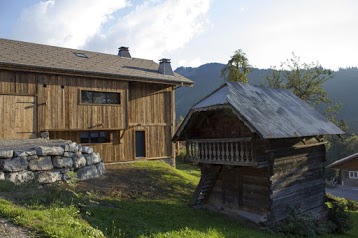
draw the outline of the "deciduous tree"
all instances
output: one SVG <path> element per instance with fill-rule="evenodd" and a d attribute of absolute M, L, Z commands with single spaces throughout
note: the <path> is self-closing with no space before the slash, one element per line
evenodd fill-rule
<path fill-rule="evenodd" d="M 251 70 L 251 65 L 250 65 L 245 53 L 240 49 L 234 52 L 236 53 L 230 58 L 228 62 L 224 67 L 221 72 L 221 76 L 226 80 L 235 82 L 248 83 L 248 80 L 247 75 Z"/>

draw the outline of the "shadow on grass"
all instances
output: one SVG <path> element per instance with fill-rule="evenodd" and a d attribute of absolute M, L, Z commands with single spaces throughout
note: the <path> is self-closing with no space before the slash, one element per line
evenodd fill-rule
<path fill-rule="evenodd" d="M 88 207 L 84 213 L 84 217 L 93 227 L 97 227 L 109 237 L 117 237 L 121 236 L 130 237 L 222 237 L 277 237 L 277 234 L 273 235 L 259 230 L 255 230 L 253 225 L 231 219 L 225 216 L 206 210 L 198 210 L 190 208 L 186 204 L 168 200 L 152 200 L 122 201 L 106 200 L 95 206 Z"/>

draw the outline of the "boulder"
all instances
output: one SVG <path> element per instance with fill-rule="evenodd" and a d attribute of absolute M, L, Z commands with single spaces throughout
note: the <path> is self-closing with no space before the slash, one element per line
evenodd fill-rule
<path fill-rule="evenodd" d="M 93 153 L 93 148 L 85 146 L 82 146 L 81 148 L 81 152 L 86 154 L 90 154 Z"/>
<path fill-rule="evenodd" d="M 55 156 L 52 159 L 52 163 L 55 168 L 68 168 L 73 166 L 73 162 L 72 158 L 69 157 Z M 66 151 L 65 153 L 67 153 Z"/>
<path fill-rule="evenodd" d="M 9 158 L 13 157 L 14 151 L 12 150 L 3 150 L 5 151 L 0 151 L 0 158 Z"/>
<path fill-rule="evenodd" d="M 92 166 L 87 166 L 82 168 L 77 171 L 77 176 L 80 180 L 84 180 L 92 178 L 98 177 L 99 175 L 98 171 L 95 165 L 90 165 Z"/>
<path fill-rule="evenodd" d="M 97 168 L 99 174 L 101 175 L 105 173 L 105 169 L 104 164 L 103 162 L 100 162 L 96 164 L 96 168 Z"/>
<path fill-rule="evenodd" d="M 52 162 L 51 157 L 49 156 L 45 156 L 43 157 L 39 157 L 36 159 L 32 159 L 34 160 L 29 161 L 29 166 L 30 170 L 34 171 L 45 170 L 52 170 L 54 168 Z"/>
<path fill-rule="evenodd" d="M 28 165 L 28 161 L 27 161 L 26 157 L 12 157 L 14 158 L 0 160 L 0 169 L 7 172 L 14 172 L 21 171 L 27 169 Z"/>
<path fill-rule="evenodd" d="M 101 158 L 100 158 L 99 154 L 97 154 L 93 152 L 94 153 L 88 154 L 86 154 L 84 155 L 86 159 L 87 163 L 87 165 L 90 165 L 95 164 L 101 162 Z"/>
<path fill-rule="evenodd" d="M 74 157 L 76 154 L 76 152 L 64 152 L 63 156 L 66 157 Z"/>
<path fill-rule="evenodd" d="M 1 171 L 0 172 L 0 180 L 5 180 L 5 173 Z"/>
<path fill-rule="evenodd" d="M 37 155 L 43 156 L 50 155 L 56 156 L 57 155 L 63 155 L 64 151 L 64 148 L 60 147 L 61 146 L 57 146 L 49 147 L 41 146 L 36 148 Z"/>
<path fill-rule="evenodd" d="M 12 182 L 16 184 L 19 184 L 25 182 L 30 181 L 34 179 L 34 173 L 31 171 L 20 171 L 22 172 L 6 173 L 5 175 L 5 179 Z"/>
<path fill-rule="evenodd" d="M 26 151 L 22 150 L 21 150 L 16 151 L 15 149 L 13 157 L 22 157 L 35 155 L 37 154 L 36 150 L 31 149 Z"/>
<path fill-rule="evenodd" d="M 61 175 L 60 171 L 43 171 L 45 172 L 40 172 L 36 173 L 36 180 L 40 183 L 42 184 L 47 183 L 53 183 L 62 179 L 62 173 Z"/>
<path fill-rule="evenodd" d="M 38 159 L 38 157 L 35 153 L 35 155 L 31 155 L 27 156 L 27 160 L 30 161 L 34 159 Z"/>
<path fill-rule="evenodd" d="M 73 160 L 73 167 L 76 169 L 81 168 L 85 166 L 86 166 L 86 158 L 81 154 L 76 154 L 76 156 L 72 158 Z"/>
<path fill-rule="evenodd" d="M 79 150 L 78 144 L 75 142 L 71 142 L 73 143 L 63 145 L 63 148 L 65 152 L 78 152 Z"/>

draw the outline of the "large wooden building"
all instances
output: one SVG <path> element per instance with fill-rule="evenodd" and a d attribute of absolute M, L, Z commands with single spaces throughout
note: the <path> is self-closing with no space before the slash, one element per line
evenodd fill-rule
<path fill-rule="evenodd" d="M 151 60 L 132 58 L 127 47 L 121 47 L 117 55 L 113 55 L 23 42 L 4 39 L 0 39 L 0 139 L 18 139 L 38 137 L 41 132 L 48 131 L 52 139 L 68 139 L 83 144 L 88 144 L 98 151 L 106 163 L 144 159 L 156 159 L 173 158 L 174 151 L 171 139 L 175 129 L 175 102 L 174 89 L 179 86 L 190 86 L 194 82 L 172 71 L 169 59 L 162 59 L 159 64 Z"/>
<path fill-rule="evenodd" d="M 331 164 L 327 166 L 327 168 L 339 170 L 339 177 L 341 185 L 346 186 L 353 186 L 358 187 L 358 153 L 356 153 L 336 161 Z"/>
<path fill-rule="evenodd" d="M 319 217 L 325 213 L 325 196 L 324 163 L 326 155 L 324 141 L 322 135 L 329 134 L 339 134 L 344 133 L 304 102 L 288 90 L 274 89 L 238 83 L 226 83 L 218 89 L 193 106 L 174 136 L 172 141 L 186 141 L 188 159 L 200 164 L 202 173 L 200 182 L 197 187 L 190 205 L 197 207 L 205 207 L 226 213 L 245 217 L 253 221 L 267 225 L 273 224 L 286 218 L 290 207 L 295 208 L 302 212 L 311 212 Z"/>

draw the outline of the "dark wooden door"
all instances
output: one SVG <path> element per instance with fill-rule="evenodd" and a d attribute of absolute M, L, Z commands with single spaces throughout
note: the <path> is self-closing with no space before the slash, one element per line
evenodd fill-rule
<path fill-rule="evenodd" d="M 136 158 L 141 157 L 146 157 L 145 135 L 145 131 L 137 131 L 135 132 L 136 150 Z"/>

